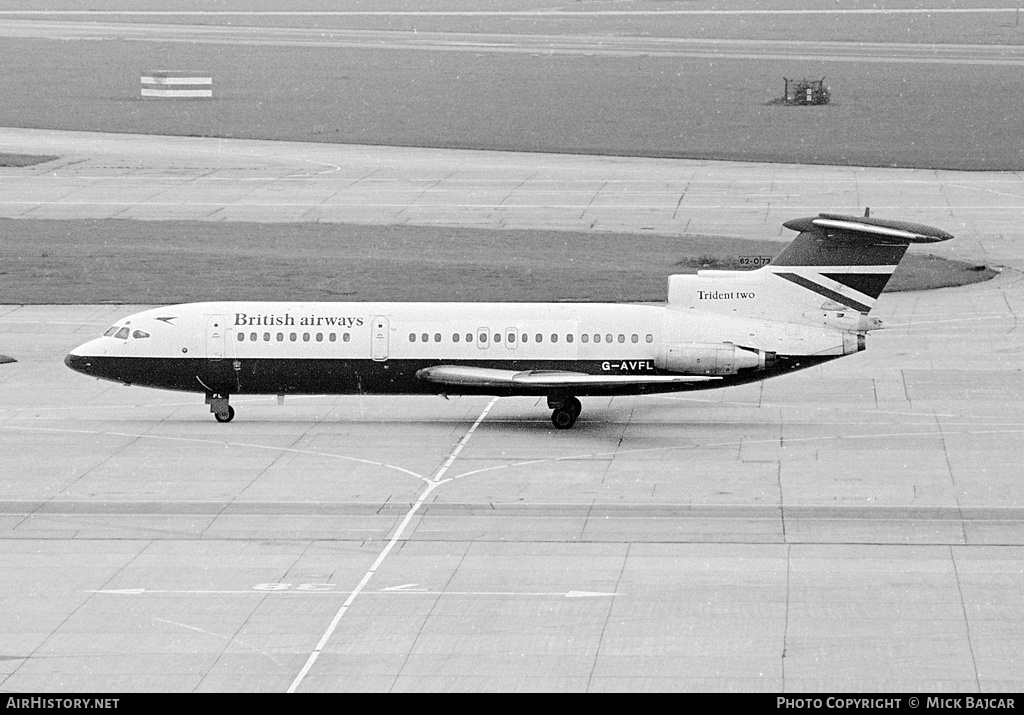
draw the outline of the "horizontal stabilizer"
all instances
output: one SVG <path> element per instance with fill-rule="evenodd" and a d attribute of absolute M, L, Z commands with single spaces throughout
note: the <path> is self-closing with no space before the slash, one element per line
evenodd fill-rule
<path fill-rule="evenodd" d="M 563 371 L 530 370 L 524 371 L 505 370 L 452 365 L 440 365 L 419 370 L 416 374 L 417 378 L 429 382 L 453 386 L 488 388 L 509 388 L 516 387 L 543 388 L 606 387 L 632 385 L 655 385 L 700 382 L 720 379 L 720 377 L 676 375 L 628 375 L 618 374 L 600 375 Z"/>
<path fill-rule="evenodd" d="M 900 243 L 932 243 L 952 239 L 954 235 L 930 226 L 904 221 L 863 217 L 854 217 L 835 214 L 821 213 L 818 217 L 795 219 L 787 222 L 783 225 L 795 231 L 823 231 L 828 234 L 842 233 L 844 238 L 854 238 L 858 235 L 865 238 L 882 237 L 894 239 Z"/>

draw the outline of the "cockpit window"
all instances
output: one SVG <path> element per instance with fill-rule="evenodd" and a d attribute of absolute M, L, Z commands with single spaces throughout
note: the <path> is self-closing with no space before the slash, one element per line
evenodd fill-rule
<path fill-rule="evenodd" d="M 116 325 L 112 326 L 103 334 L 105 337 L 114 335 L 114 333 L 118 331 L 118 327 L 119 326 Z"/>
<path fill-rule="evenodd" d="M 150 337 L 150 334 L 144 331 L 139 330 L 135 330 L 132 334 L 132 338 L 146 338 Z"/>
<path fill-rule="evenodd" d="M 120 339 L 128 339 L 130 332 L 129 328 L 126 326 L 121 328 L 115 333 L 113 337 Z"/>

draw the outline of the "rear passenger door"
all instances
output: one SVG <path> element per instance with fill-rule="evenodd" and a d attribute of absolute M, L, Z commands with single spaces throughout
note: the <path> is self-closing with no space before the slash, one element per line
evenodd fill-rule
<path fill-rule="evenodd" d="M 371 356 L 374 361 L 387 361 L 389 353 L 389 335 L 390 331 L 389 320 L 386 316 L 377 316 L 372 319 L 371 342 Z"/>

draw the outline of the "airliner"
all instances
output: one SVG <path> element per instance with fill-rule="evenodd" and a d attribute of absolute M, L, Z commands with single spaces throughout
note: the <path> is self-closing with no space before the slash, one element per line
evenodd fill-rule
<path fill-rule="evenodd" d="M 767 265 L 749 271 L 709 270 L 669 277 L 667 304 L 534 303 L 208 302 L 158 307 L 126 316 L 99 337 L 71 351 L 64 363 L 82 374 L 121 383 L 203 394 L 217 422 L 229 423 L 236 413 L 229 400 L 232 395 L 413 394 L 520 396 L 546 397 L 555 429 L 573 428 L 581 412 L 580 397 L 638 395 L 718 388 L 763 380 L 863 351 L 867 332 L 883 325 L 868 315 L 909 245 L 952 239 L 945 231 L 912 222 L 876 218 L 823 213 L 783 224 L 799 234 Z"/>

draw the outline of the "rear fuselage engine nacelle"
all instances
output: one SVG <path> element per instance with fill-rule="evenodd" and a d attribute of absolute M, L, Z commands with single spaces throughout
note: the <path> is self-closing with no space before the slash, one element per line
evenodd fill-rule
<path fill-rule="evenodd" d="M 664 345 L 659 351 L 655 359 L 655 365 L 660 369 L 680 373 L 700 375 L 731 375 L 748 370 L 762 370 L 773 365 L 776 354 L 758 349 L 741 347 L 730 343 L 678 343 Z"/>

